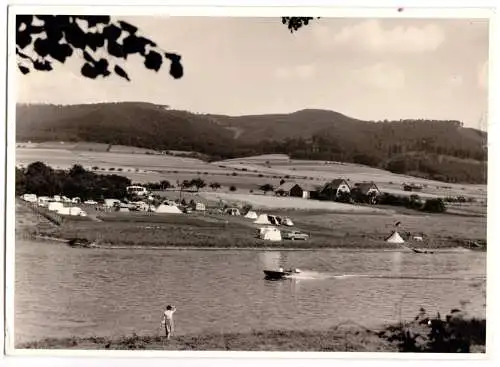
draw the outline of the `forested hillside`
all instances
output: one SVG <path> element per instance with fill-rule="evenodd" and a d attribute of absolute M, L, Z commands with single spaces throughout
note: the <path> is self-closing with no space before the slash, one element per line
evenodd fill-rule
<path fill-rule="evenodd" d="M 165 107 L 146 103 L 124 102 L 66 106 L 42 105 L 19 105 L 17 109 L 17 141 L 46 141 L 50 140 L 73 141 L 91 141 L 112 144 L 130 145 L 159 150 L 174 150 L 195 151 L 208 155 L 213 160 L 268 153 L 284 153 L 298 159 L 332 160 L 358 163 L 387 169 L 391 171 L 450 182 L 486 183 L 487 157 L 487 133 L 463 127 L 459 121 L 408 120 L 372 122 L 354 119 L 336 112 L 323 110 L 303 110 L 289 114 L 275 114 L 231 117 L 220 115 L 197 114 L 169 109 Z"/>

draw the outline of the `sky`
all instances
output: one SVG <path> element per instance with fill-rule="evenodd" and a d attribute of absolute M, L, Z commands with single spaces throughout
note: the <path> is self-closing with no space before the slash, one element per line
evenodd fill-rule
<path fill-rule="evenodd" d="M 115 75 L 101 80 L 88 80 L 79 74 L 84 60 L 76 54 L 64 64 L 56 63 L 52 72 L 33 72 L 27 75 L 18 74 L 17 94 L 19 103 L 40 103 L 69 104 L 126 101 L 142 101 L 160 104 L 194 112 L 236 115 L 276 113 L 287 113 L 308 108 L 329 109 L 358 119 L 371 120 L 421 118 L 460 120 L 468 127 L 486 129 L 488 78 L 488 21 L 461 19 L 400 19 L 322 18 L 293 34 L 276 18 L 198 17 L 147 17 L 119 17 L 137 26 L 140 34 L 155 41 L 162 49 L 179 53 L 184 67 L 184 77 L 176 81 L 168 74 L 168 66 L 157 72 L 145 69 L 139 57 L 132 57 L 125 63 L 119 62 L 127 71 L 132 81 L 128 82 Z"/>

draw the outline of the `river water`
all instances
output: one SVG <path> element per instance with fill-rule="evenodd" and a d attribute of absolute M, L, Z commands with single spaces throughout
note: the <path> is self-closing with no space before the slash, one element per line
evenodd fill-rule
<path fill-rule="evenodd" d="M 455 250 L 431 254 L 416 254 L 399 251 L 324 250 L 306 251 L 106 249 L 75 249 L 59 243 L 16 241 L 15 321 L 15 340 L 20 342 L 50 337 L 91 336 L 121 336 L 133 333 L 154 335 L 158 332 L 164 304 L 176 305 L 176 334 L 195 334 L 203 332 L 237 332 L 264 329 L 322 329 L 352 321 L 368 327 L 415 317 L 420 307 L 444 314 L 464 303 L 468 314 L 485 317 L 486 253 Z M 280 265 L 298 267 L 303 271 L 297 279 L 270 281 L 264 279 L 262 270 Z"/>

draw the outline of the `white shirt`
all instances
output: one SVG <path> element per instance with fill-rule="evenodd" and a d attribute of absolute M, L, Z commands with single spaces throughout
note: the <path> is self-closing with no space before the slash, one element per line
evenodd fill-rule
<path fill-rule="evenodd" d="M 166 310 L 164 313 L 164 315 L 165 319 L 172 320 L 173 318 L 173 314 L 175 311 L 175 309 L 171 309 L 173 310 Z"/>

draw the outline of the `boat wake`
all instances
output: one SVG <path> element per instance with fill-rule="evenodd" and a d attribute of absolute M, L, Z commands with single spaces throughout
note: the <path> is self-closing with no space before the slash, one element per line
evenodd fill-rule
<path fill-rule="evenodd" d="M 322 272 L 308 271 L 301 271 L 301 273 L 289 275 L 287 278 L 301 280 L 315 280 L 338 279 L 364 278 L 371 279 L 415 280 L 442 281 L 461 281 L 482 280 L 486 280 L 486 276 L 482 275 L 452 275 L 446 276 L 440 275 L 432 276 L 424 276 L 416 274 L 339 274 Z"/>

